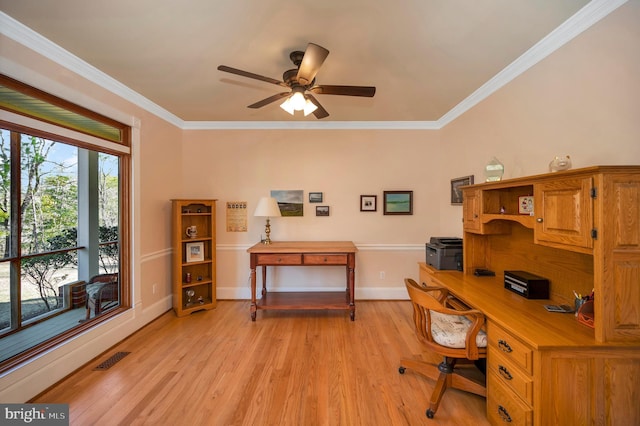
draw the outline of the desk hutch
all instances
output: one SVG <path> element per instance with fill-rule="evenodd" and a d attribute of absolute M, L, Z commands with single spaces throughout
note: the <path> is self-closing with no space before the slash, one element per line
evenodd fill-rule
<path fill-rule="evenodd" d="M 443 285 L 464 302 L 486 314 L 489 345 L 487 369 L 487 415 L 492 424 L 552 425 L 640 425 L 640 267 L 640 166 L 598 166 L 463 187 L 463 271 L 441 271 L 420 263 L 420 280 L 431 285 Z M 523 270 L 550 279 L 550 300 L 531 300 L 504 289 L 504 270 Z M 588 294 L 593 290 L 595 295 L 593 328 L 578 322 L 574 314 L 550 313 L 542 306 L 548 303 L 573 305 L 574 292 Z M 533 198 L 533 213 L 519 214 L 519 205 L 525 196 Z M 496 277 L 480 277 L 473 275 L 476 267 L 496 271 Z"/>

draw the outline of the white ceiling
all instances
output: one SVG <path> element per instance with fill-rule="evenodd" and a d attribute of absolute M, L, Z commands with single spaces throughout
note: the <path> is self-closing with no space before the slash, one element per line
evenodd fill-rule
<path fill-rule="evenodd" d="M 299 0 L 294 2 L 283 0 L 0 0 L 0 10 L 184 121 L 242 122 L 251 121 L 316 121 L 315 117 L 290 116 L 278 107 L 279 101 L 254 111 L 246 106 L 282 91 L 279 86 L 218 71 L 217 66 L 222 64 L 280 80 L 284 71 L 294 67 L 289 58 L 290 51 L 304 50 L 309 41 L 329 49 L 330 53 L 317 75 L 317 84 L 377 86 L 375 98 L 315 95 L 330 115 L 321 121 L 404 122 L 432 122 L 440 120 L 455 107 L 475 93 L 524 54 L 535 54 L 530 49 L 557 28 L 570 28 L 566 21 L 580 16 L 587 26 L 593 23 L 584 18 L 586 9 L 592 15 L 608 1 L 595 0 L 575 16 L 589 1 L 583 0 Z M 568 38 L 576 35 L 567 30 Z"/>

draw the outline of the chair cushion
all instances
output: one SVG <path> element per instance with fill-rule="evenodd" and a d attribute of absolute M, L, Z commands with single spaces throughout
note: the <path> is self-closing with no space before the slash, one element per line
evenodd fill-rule
<path fill-rule="evenodd" d="M 452 315 L 442 314 L 434 311 L 430 311 L 431 317 L 431 331 L 434 341 L 442 346 L 453 348 L 465 348 L 465 343 L 466 333 L 473 323 L 467 317 L 459 315 Z M 483 348 L 487 346 L 487 338 L 485 330 L 480 330 L 476 337 L 476 347 Z"/>

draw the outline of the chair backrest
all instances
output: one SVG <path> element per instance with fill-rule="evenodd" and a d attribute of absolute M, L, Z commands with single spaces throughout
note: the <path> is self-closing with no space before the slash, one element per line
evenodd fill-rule
<path fill-rule="evenodd" d="M 417 335 L 424 344 L 434 351 L 444 356 L 474 360 L 486 356 L 486 335 L 483 330 L 485 319 L 481 312 L 473 309 L 461 310 L 453 309 L 447 302 L 450 294 L 446 288 L 422 285 L 418 285 L 413 279 L 407 278 L 405 284 L 413 305 L 413 317 Z M 436 330 L 454 333 L 460 336 L 445 336 L 445 340 L 463 340 L 464 344 L 445 344 L 442 339 L 433 338 Z M 453 327 L 440 327 L 441 322 L 448 322 L 456 325 Z"/>
<path fill-rule="evenodd" d="M 104 274 L 99 274 L 94 276 L 89 280 L 87 284 L 100 283 L 108 283 L 117 282 L 118 280 L 118 274 L 116 273 L 106 273 Z"/>

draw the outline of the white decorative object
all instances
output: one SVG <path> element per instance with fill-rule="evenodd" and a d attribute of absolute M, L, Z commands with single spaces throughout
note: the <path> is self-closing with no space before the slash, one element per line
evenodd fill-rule
<path fill-rule="evenodd" d="M 571 168 L 571 160 L 569 155 L 564 156 L 556 156 L 549 164 L 549 171 L 552 172 L 567 170 Z"/>
<path fill-rule="evenodd" d="M 497 181 L 501 180 L 504 173 L 504 166 L 496 157 L 492 157 L 491 161 L 486 165 L 485 170 L 485 176 L 487 182 Z"/>
<path fill-rule="evenodd" d="M 194 224 L 193 226 L 189 226 L 187 227 L 185 232 L 188 237 L 191 238 L 196 238 L 198 233 L 197 228 Z"/>

